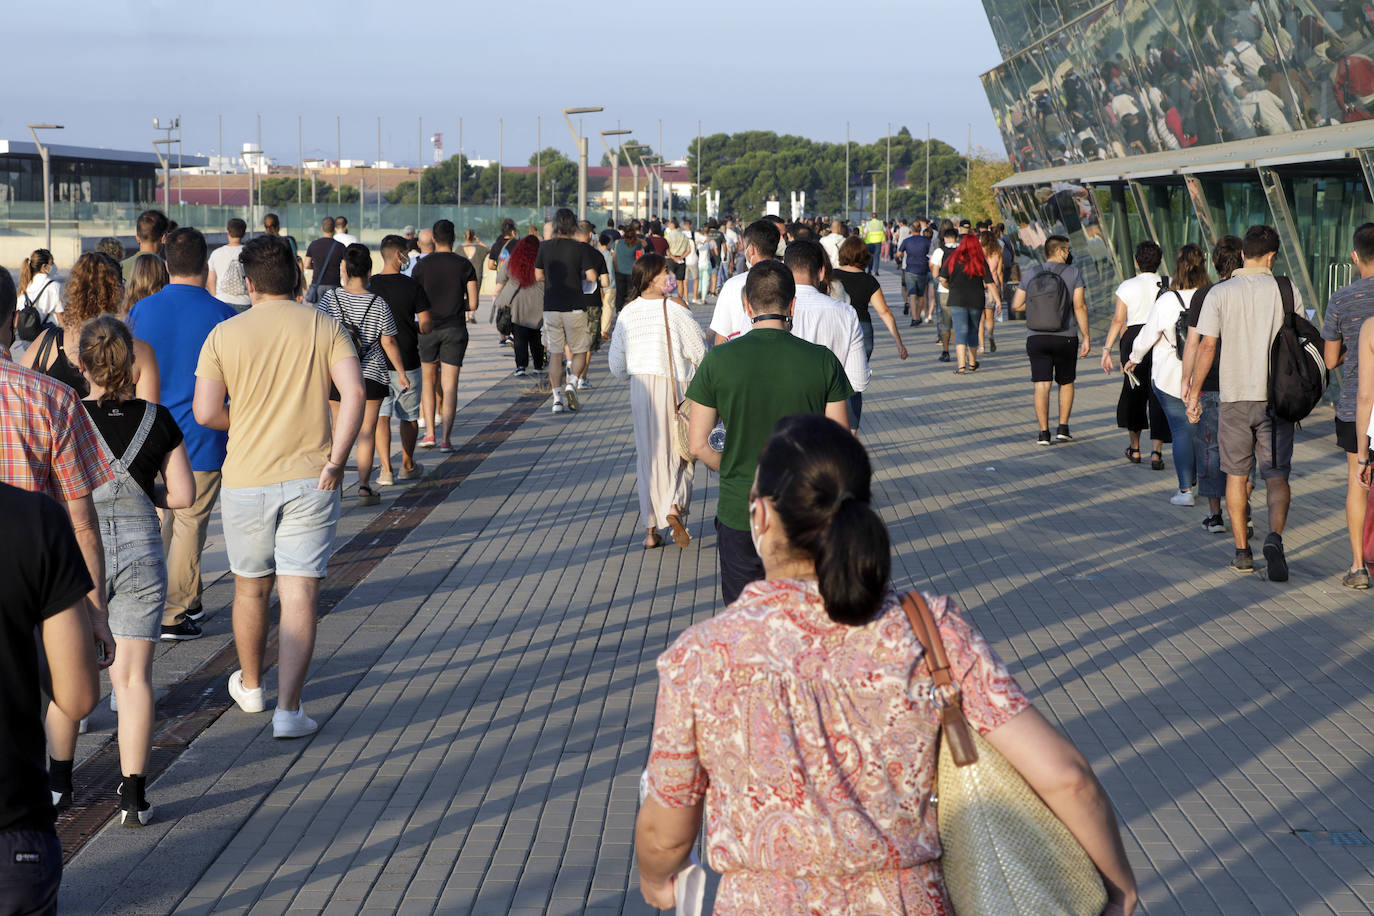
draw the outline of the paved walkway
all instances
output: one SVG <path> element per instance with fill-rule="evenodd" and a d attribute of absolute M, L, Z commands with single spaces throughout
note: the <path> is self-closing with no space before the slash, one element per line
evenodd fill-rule
<path fill-rule="evenodd" d="M 653 714 L 656 657 L 684 627 L 718 611 L 712 518 L 715 482 L 702 470 L 689 521 L 696 541 L 687 549 L 640 550 L 627 390 L 599 370 L 580 414 L 554 417 L 508 369 L 484 324 L 475 333 L 457 452 L 415 486 L 386 491 L 380 510 L 346 510 L 338 564 L 368 572 L 324 619 L 304 702 L 323 729 L 305 742 L 274 742 L 268 717 L 230 709 L 212 720 L 149 788 L 159 817 L 142 831 L 107 826 L 71 860 L 63 883 L 64 913 L 642 913 L 631 851 L 637 787 Z M 1201 532 L 1202 511 L 1170 507 L 1173 474 L 1125 463 L 1112 418 L 1118 382 L 1083 363 L 1073 444 L 1037 449 L 1019 326 L 1001 326 L 1002 347 L 975 376 L 957 377 L 938 361 L 928 328 L 904 330 L 913 358 L 900 364 L 881 330 L 861 433 L 878 469 L 877 494 L 895 542 L 894 583 L 955 594 L 1043 709 L 1087 754 L 1117 805 L 1148 914 L 1363 913 L 1374 911 L 1374 645 L 1371 596 L 1342 589 L 1344 464 L 1323 411 L 1299 435 L 1288 541 L 1293 580 L 1283 586 L 1229 572 L 1229 537 Z M 228 643 L 231 585 L 221 578 L 207 591 L 208 637 L 159 652 L 159 684 L 174 688 Z M 113 717 L 105 707 L 82 742 L 83 756 L 108 741 Z M 1256 528 L 1266 531 L 1262 500 L 1255 499 Z"/>

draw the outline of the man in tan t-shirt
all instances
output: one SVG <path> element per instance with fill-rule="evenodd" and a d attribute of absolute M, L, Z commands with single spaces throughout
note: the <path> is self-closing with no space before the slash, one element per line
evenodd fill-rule
<path fill-rule="evenodd" d="M 273 722 L 275 738 L 304 737 L 319 728 L 301 706 L 301 688 L 313 653 L 317 601 L 341 510 L 339 486 L 363 416 L 364 390 L 359 361 L 350 341 L 334 318 L 292 300 L 296 267 L 289 245 L 277 236 L 261 236 L 244 245 L 240 254 L 252 308 L 214 327 L 204 343 L 197 368 L 193 409 L 196 421 L 208 428 L 229 430 L 228 450 L 222 473 L 221 506 L 229 564 L 235 576 L 234 633 L 241 668 L 229 678 L 229 693 L 246 713 L 264 711 L 262 672 L 272 586 L 277 581 L 281 606 L 278 700 Z M 331 431 L 329 401 L 331 381 L 341 394 L 338 421 Z"/>

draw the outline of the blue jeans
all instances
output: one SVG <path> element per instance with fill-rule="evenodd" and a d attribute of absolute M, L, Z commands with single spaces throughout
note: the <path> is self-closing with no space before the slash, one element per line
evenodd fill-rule
<path fill-rule="evenodd" d="M 1197 483 L 1197 496 L 1205 498 L 1225 499 L 1226 477 L 1221 469 L 1219 443 L 1219 392 L 1200 392 L 1199 400 L 1202 410 L 1200 422 L 1191 425 Z"/>
<path fill-rule="evenodd" d="M 1180 491 L 1190 490 L 1196 481 L 1196 471 L 1191 426 L 1186 415 L 1186 405 L 1181 399 L 1165 393 L 1157 385 L 1153 385 L 1159 403 L 1165 415 L 1172 437 L 1171 451 Z"/>
<path fill-rule="evenodd" d="M 877 276 L 880 272 L 880 256 L 882 243 L 868 243 L 867 248 L 870 255 L 870 262 L 868 266 L 868 272 Z"/>
<path fill-rule="evenodd" d="M 849 398 L 849 407 L 853 429 L 859 428 L 863 404 L 863 392 L 856 392 Z M 873 323 L 860 321 L 859 323 L 863 337 L 866 359 L 871 359 L 875 341 Z"/>
<path fill-rule="evenodd" d="M 978 330 L 983 312 L 983 308 L 966 308 L 957 306 L 948 309 L 952 317 L 955 345 L 960 346 L 978 347 Z"/>

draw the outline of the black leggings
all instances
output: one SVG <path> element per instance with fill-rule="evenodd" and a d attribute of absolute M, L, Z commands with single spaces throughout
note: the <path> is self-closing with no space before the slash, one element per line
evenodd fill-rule
<path fill-rule="evenodd" d="M 617 271 L 615 275 L 615 305 L 617 313 L 626 305 L 630 285 L 631 275 L 627 274 L 622 274 Z"/>
<path fill-rule="evenodd" d="M 536 371 L 542 371 L 546 365 L 546 358 L 545 349 L 542 342 L 541 330 L 536 328 L 528 328 L 517 324 L 512 326 L 512 335 L 515 364 L 518 369 L 526 369 L 529 365 L 530 357 L 533 356 Z"/>

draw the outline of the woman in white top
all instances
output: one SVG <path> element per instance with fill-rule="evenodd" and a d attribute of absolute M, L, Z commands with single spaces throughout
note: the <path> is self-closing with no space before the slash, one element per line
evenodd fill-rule
<path fill-rule="evenodd" d="M 63 311 L 61 295 L 62 284 L 56 280 L 56 266 L 52 253 L 46 249 L 38 249 L 32 252 L 21 268 L 19 285 L 20 295 L 18 306 L 20 310 L 31 304 L 35 307 L 43 323 L 56 323 L 55 315 Z"/>
<path fill-rule="evenodd" d="M 1181 398 L 1182 368 L 1176 330 L 1179 317 L 1186 311 L 1196 290 L 1209 282 L 1205 253 L 1197 244 L 1188 243 L 1179 250 L 1172 289 L 1156 300 L 1143 327 L 1136 337 L 1123 371 L 1132 372 L 1146 358 L 1152 359 L 1151 378 L 1155 393 L 1168 423 L 1172 436 L 1172 457 L 1178 480 L 1178 491 L 1169 500 L 1175 506 L 1195 506 L 1194 486 L 1197 478 L 1193 441 L 1185 403 Z"/>
<path fill-rule="evenodd" d="M 669 527 L 679 548 L 691 543 L 684 521 L 690 507 L 694 466 L 681 458 L 676 447 L 673 428 L 676 408 L 705 353 L 703 332 L 684 302 L 677 298 L 669 298 L 664 287 L 673 275 L 662 255 L 645 254 L 635 262 L 628 293 L 631 299 L 618 316 L 609 351 L 609 368 L 614 377 L 630 380 L 633 424 L 637 456 L 637 474 L 640 509 L 646 529 L 645 550 L 661 547 L 664 542 L 659 529 Z"/>
<path fill-rule="evenodd" d="M 1157 243 L 1146 240 L 1137 246 L 1135 257 L 1138 272 L 1136 276 L 1122 283 L 1116 291 L 1114 316 L 1105 341 L 1101 361 L 1102 370 L 1109 374 L 1114 368 L 1111 352 L 1114 343 L 1119 340 L 1122 364 L 1128 363 L 1131 350 L 1150 313 L 1153 303 L 1168 289 L 1168 280 L 1158 273 L 1163 254 Z M 1168 422 L 1154 393 L 1151 380 L 1152 360 L 1148 354 L 1130 374 L 1124 374 L 1116 415 L 1118 428 L 1127 429 L 1130 441 L 1124 456 L 1132 463 L 1141 463 L 1140 440 L 1142 430 L 1149 428 L 1152 437 L 1151 467 L 1156 470 L 1164 470 L 1162 444 L 1172 441 Z"/>

